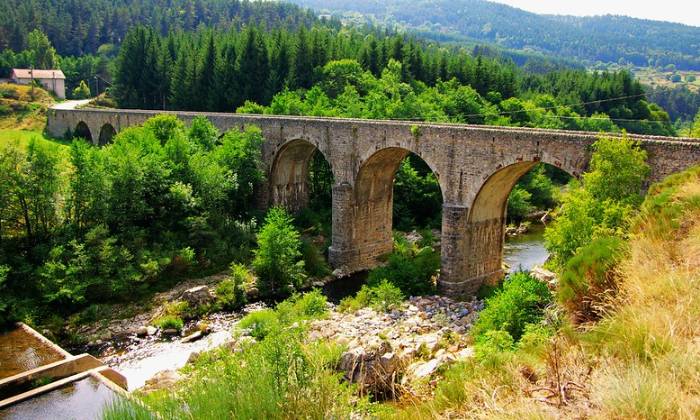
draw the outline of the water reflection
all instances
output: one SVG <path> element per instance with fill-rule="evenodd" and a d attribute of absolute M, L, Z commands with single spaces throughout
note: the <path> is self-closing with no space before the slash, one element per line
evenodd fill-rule
<path fill-rule="evenodd" d="M 33 335 L 21 328 L 16 329 L 0 334 L 0 379 L 1 379 L 63 359 L 64 356 Z"/>
<path fill-rule="evenodd" d="M 0 412 L 0 418 L 9 420 L 44 419 L 96 419 L 101 417 L 102 410 L 116 398 L 115 393 L 105 385 L 91 377 L 72 383 L 66 386 L 12 406 Z"/>

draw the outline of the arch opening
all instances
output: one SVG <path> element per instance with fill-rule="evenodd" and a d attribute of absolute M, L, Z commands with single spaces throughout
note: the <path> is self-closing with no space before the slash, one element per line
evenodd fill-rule
<path fill-rule="evenodd" d="M 90 142 L 94 141 L 93 140 L 89 127 L 87 125 L 84 121 L 80 121 L 76 126 L 76 127 L 73 133 L 73 138 L 81 138 L 86 140 Z"/>
<path fill-rule="evenodd" d="M 359 251 L 359 265 L 365 268 L 375 267 L 377 260 L 394 251 L 394 230 L 410 242 L 417 241 L 419 247 L 429 245 L 430 239 L 439 236 L 442 224 L 441 219 L 443 196 L 438 177 L 429 164 L 418 156 L 403 148 L 393 147 L 377 151 L 361 165 L 356 179 L 354 191 L 354 213 L 353 235 L 356 247 Z M 435 251 L 439 257 L 439 241 L 434 241 Z M 414 230 L 417 234 L 406 235 Z M 437 261 L 435 271 L 440 267 Z"/>
<path fill-rule="evenodd" d="M 330 165 L 323 155 L 315 145 L 305 140 L 300 139 L 291 141 L 282 147 L 277 154 L 272 167 L 270 178 L 270 197 L 272 205 L 282 206 L 292 213 L 298 213 L 312 204 L 318 208 L 325 199 L 327 204 L 330 204 L 331 189 L 333 182 L 333 175 Z"/>
<path fill-rule="evenodd" d="M 105 123 L 100 130 L 98 142 L 98 146 L 104 146 L 111 143 L 116 134 L 116 131 L 113 126 L 109 123 Z"/>
<path fill-rule="evenodd" d="M 558 193 L 574 176 L 552 165 L 534 161 L 523 161 L 502 168 L 494 173 L 484 182 L 472 203 L 468 219 L 467 264 L 468 278 L 474 278 L 489 282 L 498 281 L 504 274 L 503 265 L 504 246 L 506 242 L 506 231 L 521 234 L 528 232 L 540 234 L 544 228 L 543 216 L 558 205 L 557 199 Z M 524 256 L 511 258 L 511 264 L 515 264 L 514 268 L 523 266 L 528 269 L 533 261 L 519 261 L 518 258 L 528 258 Z M 546 253 L 542 256 L 546 259 Z"/>

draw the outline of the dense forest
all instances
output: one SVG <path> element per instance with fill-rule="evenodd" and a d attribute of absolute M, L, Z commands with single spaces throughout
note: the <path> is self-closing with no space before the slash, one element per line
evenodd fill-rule
<path fill-rule="evenodd" d="M 379 23 L 420 31 L 424 35 L 441 40 L 474 40 L 491 43 L 519 50 L 534 50 L 553 55 L 591 62 L 617 62 L 621 60 L 640 66 L 662 66 L 672 63 L 682 69 L 700 69 L 700 28 L 672 23 L 637 19 L 619 16 L 600 16 L 583 18 L 539 15 L 501 4 L 482 0 L 394 0 L 378 2 L 371 0 L 350 1 L 344 0 L 292 0 L 295 3 L 322 11 L 358 12 Z"/>
<path fill-rule="evenodd" d="M 594 73 L 573 70 L 552 72 L 542 75 L 524 73 L 512 63 L 471 55 L 470 51 L 422 43 L 401 35 L 366 34 L 359 32 L 320 27 L 268 31 L 252 26 L 242 31 L 201 31 L 163 36 L 148 28 L 137 28 L 128 33 L 116 61 L 113 95 L 121 107 L 134 108 L 232 111 L 245 104 L 241 111 L 371 118 L 389 118 L 574 129 L 613 131 L 624 128 L 632 132 L 673 135 L 668 116 L 660 107 L 646 101 L 643 89 L 628 72 Z"/>
<path fill-rule="evenodd" d="M 660 86 L 656 87 L 650 87 L 646 89 L 647 96 L 649 100 L 661 106 L 669 115 L 672 120 L 692 121 L 700 109 L 700 91 L 694 91 L 686 87 L 665 87 Z"/>
<path fill-rule="evenodd" d="M 26 49 L 28 45 L 28 34 L 36 28 L 46 33 L 60 55 L 78 56 L 97 53 L 101 46 L 108 44 L 120 44 L 129 29 L 138 25 L 146 25 L 163 34 L 173 31 L 192 31 L 199 27 L 239 28 L 248 23 L 262 24 L 269 27 L 309 25 L 318 21 L 314 13 L 285 2 L 267 2 L 243 0 L 92 0 L 32 0 L 28 1 L 8 0 L 0 3 L 0 50 L 10 48 L 16 52 Z"/>

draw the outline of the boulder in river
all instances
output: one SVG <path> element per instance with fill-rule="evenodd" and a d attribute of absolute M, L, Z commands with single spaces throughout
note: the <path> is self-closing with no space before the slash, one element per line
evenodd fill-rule
<path fill-rule="evenodd" d="M 190 308 L 195 308 L 203 305 L 212 304 L 215 300 L 215 295 L 209 287 L 205 285 L 201 285 L 186 290 L 181 294 L 180 300 L 187 302 Z"/>

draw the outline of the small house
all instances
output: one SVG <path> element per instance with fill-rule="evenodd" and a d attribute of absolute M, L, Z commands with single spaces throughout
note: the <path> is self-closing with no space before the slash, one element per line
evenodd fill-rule
<path fill-rule="evenodd" d="M 61 70 L 55 69 L 46 70 L 30 69 L 12 69 L 10 80 L 17 84 L 30 85 L 34 79 L 47 90 L 54 93 L 59 99 L 66 99 L 65 86 L 65 75 Z"/>

